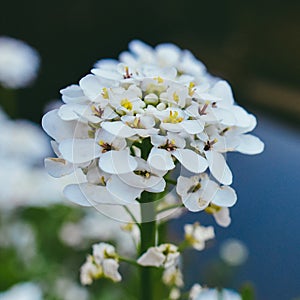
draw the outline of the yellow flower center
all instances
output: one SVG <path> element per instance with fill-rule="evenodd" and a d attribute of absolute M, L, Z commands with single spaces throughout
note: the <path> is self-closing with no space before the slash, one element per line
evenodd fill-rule
<path fill-rule="evenodd" d="M 159 76 L 157 77 L 155 77 L 154 80 L 158 80 L 156 81 L 160 84 L 164 82 L 164 79 Z"/>
<path fill-rule="evenodd" d="M 175 91 L 173 94 L 173 100 L 178 103 L 179 99 L 179 97 L 177 93 Z"/>
<path fill-rule="evenodd" d="M 133 106 L 132 102 L 131 102 L 126 98 L 121 101 L 121 106 L 125 107 L 124 108 L 128 110 L 132 110 Z"/>

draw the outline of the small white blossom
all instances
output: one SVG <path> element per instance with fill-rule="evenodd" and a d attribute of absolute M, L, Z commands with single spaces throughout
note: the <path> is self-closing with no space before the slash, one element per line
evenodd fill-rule
<path fill-rule="evenodd" d="M 211 226 L 206 227 L 202 226 L 201 227 L 199 223 L 196 223 L 192 224 L 186 224 L 184 227 L 185 235 L 185 239 L 189 245 L 190 245 L 195 249 L 199 251 L 203 250 L 205 247 L 205 243 L 206 241 L 214 238 L 215 236 L 213 227 Z"/>
<path fill-rule="evenodd" d="M 148 266 L 161 267 L 168 268 L 177 264 L 177 261 L 180 255 L 180 254 L 176 245 L 171 244 L 162 244 L 156 247 L 151 247 L 139 258 L 137 262 L 141 265 L 144 266 Z"/>
<path fill-rule="evenodd" d="M 165 285 L 172 286 L 181 287 L 184 285 L 182 272 L 181 271 L 179 267 L 175 265 L 165 269 L 163 273 L 162 280 Z"/>
<path fill-rule="evenodd" d="M 180 176 L 177 181 L 176 191 L 181 197 L 184 205 L 191 211 L 199 211 L 204 209 L 208 207 L 210 203 L 223 207 L 230 207 L 234 205 L 237 199 L 235 191 L 231 188 L 227 186 L 220 186 L 215 182 L 209 179 L 207 174 L 202 174 L 189 177 Z"/>
<path fill-rule="evenodd" d="M 5 87 L 14 89 L 23 88 L 27 86 L 34 81 L 37 75 L 40 63 L 40 59 L 39 55 L 37 51 L 24 42 L 10 37 L 6 37 L 2 36 L 0 39 L 0 83 Z"/>
<path fill-rule="evenodd" d="M 82 285 L 88 285 L 92 284 L 93 280 L 98 279 L 102 277 L 108 278 L 115 282 L 119 282 L 122 278 L 118 271 L 119 265 L 117 252 L 116 254 L 115 249 L 112 245 L 105 243 L 101 243 L 93 245 L 93 255 L 89 255 L 86 262 L 82 265 L 81 270 L 80 277 Z"/>

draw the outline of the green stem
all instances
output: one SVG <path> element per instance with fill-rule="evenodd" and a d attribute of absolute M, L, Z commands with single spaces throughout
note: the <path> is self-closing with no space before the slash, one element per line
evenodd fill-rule
<path fill-rule="evenodd" d="M 133 214 L 127 206 L 124 206 L 124 208 L 131 218 L 133 222 L 135 222 L 139 228 L 141 228 L 140 225 L 137 220 Z"/>
<path fill-rule="evenodd" d="M 148 248 L 155 246 L 156 232 L 156 219 L 154 199 L 154 193 L 143 192 L 140 200 L 141 206 L 140 204 L 141 210 L 141 237 L 140 252 L 140 256 L 148 250 Z M 154 288 L 154 283 L 152 279 L 152 267 L 144 267 L 140 266 L 140 300 L 153 300 Z"/>
<path fill-rule="evenodd" d="M 177 184 L 177 181 L 169 178 L 165 178 L 165 181 L 170 184 L 175 185 Z"/>
<path fill-rule="evenodd" d="M 139 266 L 139 264 L 135 261 L 137 260 L 133 260 L 125 257 L 120 256 L 118 257 L 120 261 L 129 263 L 130 264 L 135 266 Z"/>

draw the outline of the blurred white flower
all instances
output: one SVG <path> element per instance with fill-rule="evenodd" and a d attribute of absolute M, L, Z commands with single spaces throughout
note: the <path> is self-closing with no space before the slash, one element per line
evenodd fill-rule
<path fill-rule="evenodd" d="M 64 223 L 59 234 L 60 239 L 68 246 L 81 249 L 86 247 L 90 241 L 100 240 L 106 242 L 114 241 L 116 244 L 119 251 L 122 255 L 133 255 L 136 250 L 136 246 L 139 242 L 140 236 L 139 230 L 136 224 L 126 224 L 124 225 L 95 211 L 87 210 L 83 218 L 78 223 L 70 222 Z"/>
<path fill-rule="evenodd" d="M 197 296 L 198 296 L 203 289 L 201 285 L 197 283 L 195 284 L 191 287 L 189 294 L 189 298 L 187 299 L 191 300 L 195 300 Z"/>
<path fill-rule="evenodd" d="M 67 278 L 58 278 L 55 284 L 55 294 L 59 296 L 59 299 L 64 300 L 88 300 L 89 298 L 89 294 L 87 290 L 84 287 L 80 286 L 75 282 L 74 282 Z"/>
<path fill-rule="evenodd" d="M 246 246 L 243 242 L 236 239 L 228 239 L 221 244 L 220 251 L 220 256 L 224 262 L 225 262 L 229 265 L 233 266 L 237 266 L 241 265 L 245 263 L 248 257 L 248 250 Z"/>
<path fill-rule="evenodd" d="M 242 300 L 241 296 L 236 292 L 232 290 L 226 289 L 219 290 L 215 289 L 204 289 L 200 291 L 200 293 L 194 298 L 191 299 L 196 300 L 221 300 L 219 299 L 226 300 Z"/>
<path fill-rule="evenodd" d="M 27 86 L 33 82 L 36 78 L 40 63 L 40 57 L 37 51 L 24 42 L 10 37 L 1 36 L 0 39 L 0 83 L 5 87 L 14 89 L 23 88 Z"/>
<path fill-rule="evenodd" d="M 42 162 L 43 157 L 51 152 L 48 142 L 48 138 L 36 124 L 23 120 L 14 121 L 10 119 L 1 111 L 0 126 L 1 135 L 0 136 L 0 162 L 1 166 L 0 173 L 0 206 L 1 210 L 10 210 L 18 207 L 27 206 L 44 206 L 61 200 L 63 196 L 61 190 L 67 184 L 72 182 L 71 176 L 65 177 L 63 181 L 52 178 L 45 172 Z"/>
<path fill-rule="evenodd" d="M 30 282 L 25 282 L 27 283 L 20 283 L 15 285 L 8 290 L 0 293 L 0 300 L 41 300 L 43 299 L 42 292 L 39 286 L 34 283 Z"/>
<path fill-rule="evenodd" d="M 103 277 L 108 278 L 115 282 L 119 282 L 122 278 L 118 271 L 119 265 L 117 252 L 116 254 L 115 249 L 112 245 L 105 243 L 93 244 L 93 255 L 89 255 L 86 261 L 81 268 L 80 278 L 83 285 L 88 285 L 92 284 L 93 280 L 98 279 Z"/>
<path fill-rule="evenodd" d="M 199 251 L 204 249 L 205 247 L 205 241 L 215 238 L 214 229 L 212 226 L 205 227 L 196 222 L 197 223 L 191 224 L 186 224 L 184 225 L 185 239 L 187 243 L 195 249 Z"/>

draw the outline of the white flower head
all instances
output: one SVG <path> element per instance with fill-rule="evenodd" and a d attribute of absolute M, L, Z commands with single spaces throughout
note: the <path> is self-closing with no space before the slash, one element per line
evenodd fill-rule
<path fill-rule="evenodd" d="M 119 60 L 104 60 L 97 62 L 91 73 L 83 77 L 78 83 L 61 90 L 63 104 L 59 109 L 48 112 L 44 117 L 42 122 L 45 130 L 55 141 L 58 160 L 48 159 L 46 164 L 51 174 L 57 177 L 63 176 L 77 170 L 82 173 L 83 180 L 65 188 L 64 192 L 68 199 L 78 204 L 88 206 L 95 205 L 100 209 L 106 209 L 104 205 L 139 205 L 142 193 L 160 193 L 166 190 L 168 184 L 165 179 L 177 166 L 184 172 L 188 170 L 189 176 L 179 176 L 176 190 L 186 208 L 194 212 L 203 210 L 214 205 L 222 208 L 213 214 L 218 224 L 228 226 L 230 222 L 228 207 L 234 206 L 236 199 L 236 193 L 230 186 L 234 178 L 226 160 L 226 152 L 235 151 L 247 154 L 256 154 L 263 151 L 263 143 L 257 138 L 249 134 L 257 123 L 255 117 L 236 104 L 229 84 L 208 74 L 204 65 L 189 52 L 171 44 L 162 44 L 153 48 L 140 41 L 134 40 L 129 45 L 129 51 L 121 53 Z M 210 179 L 210 174 L 217 182 Z"/>
<path fill-rule="evenodd" d="M 40 59 L 39 55 L 36 50 L 31 47 L 24 42 L 13 38 L 1 36 L 0 39 L 0 83 L 5 87 L 15 89 L 22 88 L 27 86 L 36 78 L 40 63 Z"/>

